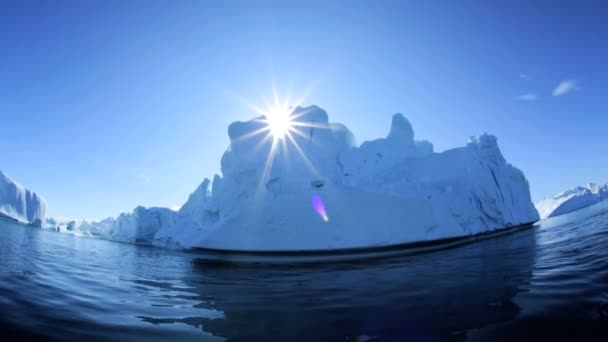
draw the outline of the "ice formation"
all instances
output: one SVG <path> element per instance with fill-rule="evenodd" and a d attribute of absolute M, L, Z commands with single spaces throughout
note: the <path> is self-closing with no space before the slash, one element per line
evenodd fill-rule
<path fill-rule="evenodd" d="M 5 217 L 22 223 L 40 226 L 45 222 L 45 217 L 47 206 L 46 201 L 36 193 L 19 184 L 0 171 L 0 217 Z"/>
<path fill-rule="evenodd" d="M 466 146 L 439 153 L 434 152 L 431 142 L 414 140 L 414 132 L 408 120 L 402 114 L 394 114 L 388 137 L 365 142 L 358 147 L 353 135 L 345 125 L 329 122 L 326 112 L 315 106 L 304 108 L 296 107 L 291 114 L 292 133 L 280 138 L 270 136 L 264 117 L 230 124 L 228 131 L 231 144 L 221 159 L 222 176 L 216 175 L 213 180 L 205 179 L 178 212 L 139 208 L 133 213 L 87 225 L 82 231 L 96 232 L 91 234 L 121 241 L 149 243 L 160 246 L 182 248 L 199 247 L 232 250 L 319 250 L 379 246 L 464 236 L 534 222 L 540 218 L 530 199 L 529 187 L 523 173 L 505 161 L 493 136 L 485 134 L 471 139 Z"/>
<path fill-rule="evenodd" d="M 151 244 L 158 230 L 166 226 L 175 225 L 176 212 L 166 208 L 145 208 L 140 206 L 134 209 L 133 213 L 124 213 L 115 218 L 108 218 L 98 222 L 90 222 L 86 220 L 69 220 L 47 219 L 45 228 L 79 236 L 87 236 L 128 243 L 141 244 Z"/>
<path fill-rule="evenodd" d="M 594 204 L 608 198 L 608 184 L 601 186 L 590 182 L 586 187 L 582 186 L 575 187 L 560 193 L 553 197 L 548 197 L 535 204 L 541 218 L 554 217 L 574 211 Z"/>
<path fill-rule="evenodd" d="M 240 250 L 310 250 L 378 246 L 462 236 L 536 221 L 539 217 L 530 199 L 529 186 L 522 172 L 507 163 L 500 152 L 494 137 L 486 134 L 471 140 L 467 146 L 435 154 L 429 141 L 415 141 L 412 126 L 402 114 L 394 114 L 388 137 L 364 143 L 357 148 L 353 135 L 346 126 L 329 122 L 326 112 L 316 106 L 306 108 L 296 108 L 292 114 L 295 133 L 281 140 L 274 139 L 263 132 L 264 128 L 263 118 L 233 123 L 228 129 L 231 145 L 222 158 L 222 177 L 216 175 L 213 181 L 205 180 L 178 213 L 177 223 L 159 229 L 153 244 Z M 315 206 L 315 202 L 323 204 L 324 215 Z"/>

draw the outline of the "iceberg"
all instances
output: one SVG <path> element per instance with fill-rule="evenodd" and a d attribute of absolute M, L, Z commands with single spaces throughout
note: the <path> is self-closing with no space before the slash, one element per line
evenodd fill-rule
<path fill-rule="evenodd" d="M 48 217 L 46 221 L 42 228 L 78 236 L 93 236 L 89 231 L 91 225 L 85 220 L 81 219 L 73 220 L 62 218 Z M 93 229 L 97 228 L 96 225 Z"/>
<path fill-rule="evenodd" d="M 159 246 L 216 249 L 238 251 L 312 251 L 375 247 L 466 236 L 536 222 L 539 216 L 530 198 L 529 185 L 523 173 L 507 162 L 499 150 L 495 136 L 486 134 L 471 139 L 466 146 L 436 153 L 431 142 L 415 140 L 412 126 L 402 114 L 394 114 L 388 136 L 356 145 L 354 136 L 344 124 L 330 123 L 327 113 L 318 106 L 297 107 L 290 113 L 292 133 L 282 137 L 273 137 L 267 130 L 267 118 L 263 116 L 244 122 L 233 122 L 228 129 L 230 145 L 221 160 L 222 176 L 216 175 L 213 180 L 205 179 L 179 211 L 173 224 L 162 224 L 151 243 Z"/>
<path fill-rule="evenodd" d="M 562 215 L 595 204 L 608 198 L 608 184 L 601 186 L 590 182 L 587 186 L 578 186 L 562 192 L 552 197 L 547 197 L 535 204 L 535 205 L 542 219 Z"/>
<path fill-rule="evenodd" d="M 47 206 L 46 201 L 36 193 L 26 188 L 13 180 L 0 170 L 0 217 L 4 217 L 22 223 L 41 227 L 45 221 Z"/>
<path fill-rule="evenodd" d="M 174 225 L 177 213 L 167 208 L 161 208 L 157 207 L 147 208 L 139 206 L 131 213 L 125 213 L 121 214 L 116 218 L 107 218 L 98 222 L 83 220 L 63 220 L 51 218 L 47 219 L 45 228 L 78 236 L 98 238 L 120 242 L 136 244 L 151 245 L 154 238 L 158 230 L 168 225 Z"/>
<path fill-rule="evenodd" d="M 221 174 L 204 180 L 177 212 L 164 208 L 137 208 L 131 213 L 97 222 L 75 221 L 64 224 L 62 231 L 123 242 L 146 244 L 172 248 L 197 248 L 234 251 L 330 251 L 355 248 L 371 248 L 470 236 L 486 232 L 529 224 L 538 220 L 539 216 L 530 198 L 529 185 L 523 173 L 505 160 L 500 151 L 495 137 L 487 134 L 471 138 L 465 146 L 437 153 L 429 141 L 415 140 L 412 125 L 401 113 L 393 115 L 388 135 L 384 138 L 364 142 L 359 146 L 350 130 L 343 124 L 330 122 L 327 113 L 318 106 L 292 108 L 290 114 L 289 133 L 282 136 L 272 136 L 266 116 L 231 124 L 228 128 L 230 146 L 221 159 Z"/>

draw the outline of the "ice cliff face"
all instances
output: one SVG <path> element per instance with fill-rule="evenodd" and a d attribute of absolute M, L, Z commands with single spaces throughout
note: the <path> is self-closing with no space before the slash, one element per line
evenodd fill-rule
<path fill-rule="evenodd" d="M 22 223 L 40 226 L 45 222 L 45 217 L 47 206 L 46 201 L 34 192 L 17 183 L 0 171 L 0 215 L 17 221 Z"/>
<path fill-rule="evenodd" d="M 466 146 L 435 154 L 431 142 L 415 140 L 412 126 L 402 114 L 394 114 L 388 137 L 366 142 L 357 146 L 353 135 L 345 125 L 329 122 L 327 112 L 315 106 L 304 108 L 296 108 L 291 115 L 292 133 L 282 138 L 272 138 L 264 117 L 231 124 L 227 131 L 231 142 L 221 161 L 222 176 L 204 180 L 178 212 L 160 208 L 138 208 L 132 213 L 94 223 L 73 223 L 71 229 L 90 235 L 125 242 L 149 243 L 160 246 L 182 248 L 199 247 L 238 250 L 318 250 L 388 245 L 463 236 L 533 222 L 540 218 L 530 199 L 529 187 L 523 173 L 505 161 L 493 136 L 485 134 L 471 140 Z"/>
<path fill-rule="evenodd" d="M 542 219 L 543 218 L 554 217 L 574 211 L 594 204 L 608 198 L 608 184 L 600 186 L 590 182 L 586 187 L 578 186 L 565 191 L 550 198 L 548 197 L 537 203 L 536 207 Z"/>
<path fill-rule="evenodd" d="M 292 114 L 295 133 L 281 140 L 268 137 L 264 130 L 263 118 L 233 123 L 228 129 L 231 145 L 222 158 L 222 177 L 216 176 L 212 182 L 206 179 L 179 212 L 175 225 L 166 225 L 158 231 L 153 243 L 161 245 L 247 250 L 305 250 L 376 246 L 462 236 L 537 221 L 539 217 L 530 199 L 529 187 L 523 173 L 505 161 L 493 136 L 484 134 L 478 139 L 472 139 L 467 146 L 435 154 L 432 144 L 426 141 L 416 141 L 409 121 L 402 114 L 394 114 L 388 137 L 364 143 L 357 148 L 353 134 L 343 125 L 329 122 L 326 112 L 316 106 L 306 108 L 297 108 Z"/>

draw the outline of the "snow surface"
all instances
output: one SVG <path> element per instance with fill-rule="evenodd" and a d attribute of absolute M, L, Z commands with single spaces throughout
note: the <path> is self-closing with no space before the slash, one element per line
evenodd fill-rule
<path fill-rule="evenodd" d="M 463 236 L 537 221 L 539 216 L 530 199 L 529 186 L 522 172 L 505 161 L 493 136 L 485 134 L 471 139 L 466 146 L 435 154 L 431 142 L 414 140 L 414 132 L 410 123 L 402 114 L 394 114 L 388 137 L 365 142 L 357 146 L 354 136 L 344 124 L 330 123 L 326 112 L 315 106 L 305 108 L 297 107 L 292 114 L 294 127 L 298 132 L 282 139 L 269 138 L 263 116 L 244 122 L 234 122 L 227 128 L 231 143 L 221 160 L 222 176 L 216 175 L 213 180 L 205 179 L 178 212 L 156 208 L 137 208 L 133 214 L 123 214 L 119 218 L 90 223 L 78 229 L 92 235 L 122 241 L 148 243 L 159 246 L 178 248 L 202 247 L 235 250 L 318 250 L 378 246 Z"/>
<path fill-rule="evenodd" d="M 586 187 L 582 186 L 578 186 L 565 191 L 558 194 L 553 197 L 548 197 L 537 203 L 536 202 L 536 207 L 542 219 L 546 218 L 558 216 L 592 205 L 608 198 L 608 184 L 601 186 L 590 182 Z"/>
<path fill-rule="evenodd" d="M 46 201 L 41 197 L 13 180 L 0 170 L 0 216 L 4 216 L 22 223 L 40 226 L 45 222 L 45 217 L 47 206 Z"/>

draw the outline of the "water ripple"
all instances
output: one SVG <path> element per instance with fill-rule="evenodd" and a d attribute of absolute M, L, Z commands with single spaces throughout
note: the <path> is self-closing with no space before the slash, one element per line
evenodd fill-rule
<path fill-rule="evenodd" d="M 599 206 L 544 221 L 532 229 L 450 250 L 397 258 L 309 267 L 282 266 L 268 267 L 212 267 L 197 262 L 195 254 L 178 252 L 69 236 L 0 221 L 0 328 L 5 327 L 18 334 L 34 334 L 40 337 L 79 341 L 88 338 L 107 340 L 210 340 L 221 339 L 256 340 L 358 340 L 363 336 L 383 340 L 419 340 L 506 339 L 513 332 L 533 331 L 544 324 L 530 325 L 529 321 L 574 320 L 578 322 L 606 322 L 608 314 L 608 210 Z"/>

